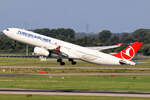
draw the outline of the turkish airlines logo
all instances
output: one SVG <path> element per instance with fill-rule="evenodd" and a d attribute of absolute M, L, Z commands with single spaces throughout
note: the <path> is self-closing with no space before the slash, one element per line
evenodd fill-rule
<path fill-rule="evenodd" d="M 130 45 L 127 49 L 122 51 L 121 53 L 121 57 L 124 59 L 130 60 L 134 57 L 135 53 L 134 49 L 133 49 Z"/>

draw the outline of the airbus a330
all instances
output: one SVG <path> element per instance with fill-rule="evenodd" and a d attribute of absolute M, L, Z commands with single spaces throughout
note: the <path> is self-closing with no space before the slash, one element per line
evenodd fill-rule
<path fill-rule="evenodd" d="M 3 33 L 10 38 L 17 41 L 27 44 L 35 46 L 34 51 L 34 52 L 36 55 L 48 57 L 49 56 L 53 53 L 54 53 L 58 55 L 57 62 L 61 63 L 59 64 L 61 65 L 65 65 L 65 62 L 63 62 L 63 56 L 67 58 L 73 65 L 76 64 L 76 59 L 84 61 L 91 63 L 97 64 L 112 65 L 135 65 L 136 63 L 130 60 L 132 60 L 132 59 L 135 55 L 142 45 L 143 44 L 139 42 L 135 42 L 120 52 L 115 54 L 108 54 L 101 52 L 101 50 L 119 47 L 120 45 L 107 46 L 97 47 L 85 47 L 74 44 L 57 39 L 38 34 L 31 31 L 28 31 L 24 29 L 14 28 L 9 28 L 5 30 L 4 29 Z"/>

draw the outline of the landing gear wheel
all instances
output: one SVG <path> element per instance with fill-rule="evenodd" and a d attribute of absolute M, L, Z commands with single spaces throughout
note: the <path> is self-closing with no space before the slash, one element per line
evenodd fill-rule
<path fill-rule="evenodd" d="M 72 65 L 75 65 L 76 63 L 73 59 L 69 58 L 68 61 L 70 61 Z"/>
<path fill-rule="evenodd" d="M 62 59 L 57 59 L 57 62 L 62 62 Z"/>
<path fill-rule="evenodd" d="M 73 61 L 72 60 L 72 65 L 76 65 L 77 62 Z"/>
<path fill-rule="evenodd" d="M 65 62 L 60 62 L 60 65 L 65 65 Z"/>

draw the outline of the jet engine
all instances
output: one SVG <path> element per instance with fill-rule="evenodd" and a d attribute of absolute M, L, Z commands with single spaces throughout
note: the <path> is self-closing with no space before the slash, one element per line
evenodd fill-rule
<path fill-rule="evenodd" d="M 34 54 L 40 56 L 49 56 L 49 51 L 44 48 L 39 47 L 35 47 L 34 50 Z"/>

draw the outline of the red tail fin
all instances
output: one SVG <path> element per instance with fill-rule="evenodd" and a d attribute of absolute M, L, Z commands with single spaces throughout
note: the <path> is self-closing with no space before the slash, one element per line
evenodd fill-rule
<path fill-rule="evenodd" d="M 123 59 L 131 60 L 135 55 L 138 50 L 139 50 L 142 45 L 143 44 L 139 42 L 135 42 L 120 52 L 116 54 L 113 55 L 113 56 Z"/>

